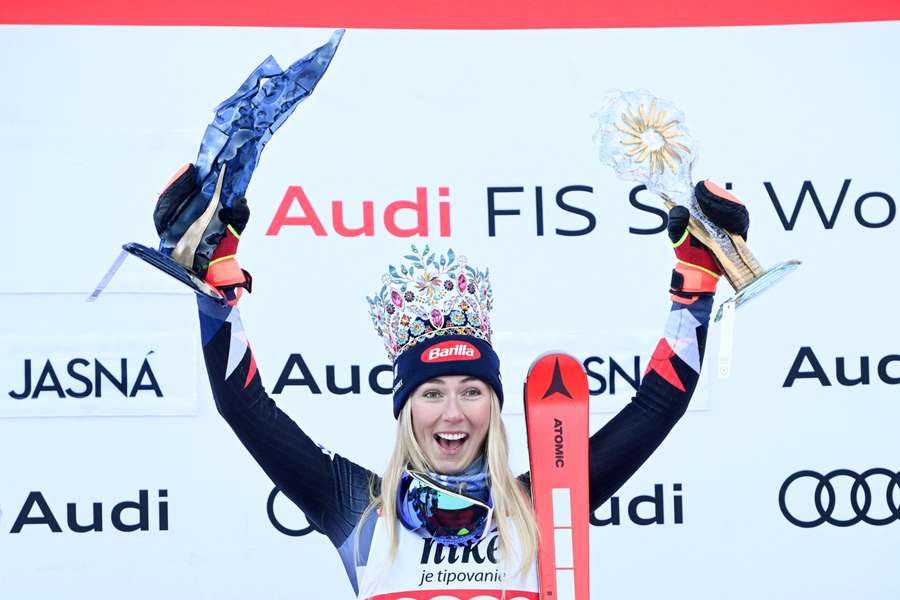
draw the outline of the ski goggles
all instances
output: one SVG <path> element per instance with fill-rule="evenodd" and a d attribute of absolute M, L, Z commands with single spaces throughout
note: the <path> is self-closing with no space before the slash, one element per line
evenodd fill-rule
<path fill-rule="evenodd" d="M 406 470 L 401 485 L 401 489 L 405 488 L 405 501 L 400 513 L 407 526 L 414 529 L 423 528 L 436 540 L 445 545 L 465 545 L 471 542 L 481 541 L 491 528 L 493 512 L 492 501 L 487 503 L 462 493 L 449 490 L 440 483 L 426 474 L 416 471 Z"/>

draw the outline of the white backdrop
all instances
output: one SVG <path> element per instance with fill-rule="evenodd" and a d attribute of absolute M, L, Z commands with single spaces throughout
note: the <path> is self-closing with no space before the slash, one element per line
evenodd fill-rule
<path fill-rule="evenodd" d="M 394 433 L 389 398 L 369 386 L 369 371 L 386 361 L 363 300 L 380 286 L 380 274 L 413 243 L 465 253 L 473 264 L 490 267 L 495 293 L 495 344 L 502 361 L 515 468 L 526 468 L 525 438 L 518 391 L 528 364 L 538 353 L 559 347 L 590 362 L 594 429 L 630 398 L 631 384 L 609 371 L 613 360 L 628 374 L 643 369 L 666 320 L 672 255 L 665 233 L 643 235 L 631 229 L 661 229 L 661 218 L 628 202 L 633 185 L 618 180 L 595 159 L 591 114 L 608 88 L 646 88 L 681 105 L 702 148 L 694 176 L 729 183 L 751 209 L 750 245 L 764 264 L 800 257 L 805 263 L 790 279 L 737 313 L 733 375 L 721 380 L 708 368 L 691 409 L 657 453 L 619 493 L 620 524 L 592 527 L 592 597 L 689 598 L 899 598 L 900 524 L 798 527 L 779 508 L 779 489 L 795 471 L 900 469 L 896 431 L 900 421 L 897 295 L 897 107 L 900 24 L 875 23 L 806 26 L 493 32 L 349 30 L 320 86 L 267 146 L 248 193 L 253 214 L 239 254 L 256 287 L 241 309 L 268 390 L 281 376 L 303 380 L 299 362 L 307 366 L 321 392 L 291 384 L 273 397 L 316 441 L 379 472 L 384 467 Z M 266 509 L 272 485 L 218 417 L 205 381 L 191 295 L 132 258 L 97 304 L 83 302 L 124 241 L 155 242 L 151 210 L 157 193 L 178 165 L 193 160 L 212 109 L 270 52 L 285 66 L 326 40 L 327 30 L 272 29 L 2 26 L 0 163 L 4 182 L 2 331 L 0 417 L 0 583 L 4 598 L 130 598 L 353 597 L 339 561 L 323 535 L 288 536 L 276 529 Z M 430 238 L 401 239 L 388 233 L 380 216 L 391 201 L 415 199 L 417 186 L 428 189 Z M 266 236 L 290 187 L 300 185 L 327 233 L 296 225 Z M 870 519 L 887 518 L 900 500 L 900 487 L 877 473 L 870 476 Z M 816 519 L 814 480 L 805 477 L 786 490 L 785 509 L 798 520 Z M 360 226 L 363 200 L 375 202 L 375 235 L 349 238 L 335 233 L 331 203 L 341 202 L 348 226 Z M 661 486 L 662 524 L 638 525 L 628 517 L 627 504 Z M 834 519 L 851 519 L 851 477 L 835 477 Z M 290 530 L 306 527 L 303 515 L 279 495 L 271 516 Z M 588 227 L 588 218 L 558 207 L 557 191 L 579 185 L 564 201 L 592 215 L 595 226 L 585 235 L 556 234 Z M 329 393 L 327 370 L 345 387 L 355 365 L 361 372 L 360 393 Z M 66 513 L 88 524 L 96 502 L 101 504 L 103 531 L 73 532 Z M 448 187 L 451 236 L 439 235 L 438 188 Z M 491 188 L 522 188 L 520 192 L 493 193 L 500 214 L 490 235 Z M 719 329 L 711 327 L 706 365 L 715 365 Z M 536 187 L 542 192 L 544 236 L 537 236 Z M 146 516 L 146 531 L 120 531 Z M 596 524 L 611 517 L 609 503 L 596 512 Z M 660 203 L 644 191 L 634 199 L 655 207 Z M 638 514 L 653 517 L 653 503 L 642 502 Z"/>

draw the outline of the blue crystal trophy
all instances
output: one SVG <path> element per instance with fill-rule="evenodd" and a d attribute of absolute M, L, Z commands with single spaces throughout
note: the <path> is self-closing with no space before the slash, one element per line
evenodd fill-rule
<path fill-rule="evenodd" d="M 650 191 L 661 197 L 668 208 L 682 204 L 691 214 L 688 228 L 693 235 L 711 250 L 735 292 L 735 296 L 720 307 L 715 320 L 721 319 L 725 305 L 737 308 L 778 282 L 800 265 L 800 261 L 794 259 L 783 262 L 767 270 L 762 267 L 741 237 L 717 226 L 704 214 L 696 198 L 691 173 L 693 163 L 697 156 L 697 145 L 686 126 L 683 112 L 674 104 L 642 90 L 626 92 L 616 90 L 605 97 L 600 112 L 593 115 L 597 120 L 598 128 L 593 136 L 601 162 L 613 168 L 621 179 L 641 182 Z"/>
<path fill-rule="evenodd" d="M 138 257 L 199 292 L 220 302 L 224 302 L 222 294 L 203 280 L 201 275 L 227 226 L 217 217 L 221 208 L 228 208 L 244 195 L 265 144 L 305 98 L 310 95 L 330 64 L 344 33 L 342 29 L 334 32 L 328 42 L 283 70 L 272 56 L 265 59 L 248 77 L 235 93 L 216 107 L 214 119 L 206 129 L 195 164 L 198 172 L 199 191 L 180 212 L 176 221 L 162 233 L 158 250 L 134 242 L 123 245 L 123 251 Z M 123 259 L 123 254 L 114 264 L 89 299 L 95 299 L 112 277 Z"/>

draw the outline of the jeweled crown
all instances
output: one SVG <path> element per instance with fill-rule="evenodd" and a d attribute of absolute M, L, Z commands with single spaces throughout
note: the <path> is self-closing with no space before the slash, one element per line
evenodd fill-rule
<path fill-rule="evenodd" d="M 371 317 L 377 333 L 383 339 L 390 361 L 419 342 L 439 336 L 452 335 L 469 335 L 491 342 L 491 332 L 489 314 L 492 308 L 492 293 L 488 270 L 481 271 L 469 266 L 464 256 L 456 256 L 452 249 L 441 255 L 431 251 L 427 244 L 421 251 L 413 244 L 412 253 L 403 257 L 409 262 L 398 267 L 391 265 L 382 279 L 384 285 L 374 297 L 367 297 Z"/>

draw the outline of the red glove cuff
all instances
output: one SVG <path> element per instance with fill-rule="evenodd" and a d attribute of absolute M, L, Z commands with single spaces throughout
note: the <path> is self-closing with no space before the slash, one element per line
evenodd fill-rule
<path fill-rule="evenodd" d="M 241 268 L 236 258 L 240 237 L 236 230 L 229 224 L 222 240 L 215 249 L 207 268 L 205 278 L 207 283 L 223 292 L 229 305 L 235 305 L 241 297 L 244 289 L 251 291 L 252 279 L 247 271 Z"/>
<path fill-rule="evenodd" d="M 673 300 L 680 303 L 689 304 L 701 296 L 714 294 L 722 272 L 712 253 L 685 229 L 684 235 L 678 241 L 673 244 L 678 261 L 672 273 L 671 290 Z"/>

